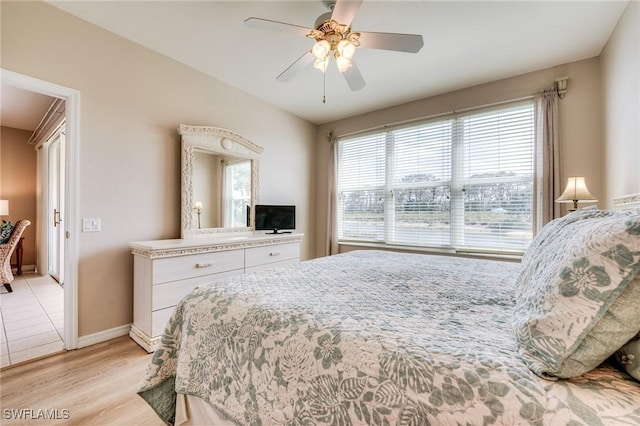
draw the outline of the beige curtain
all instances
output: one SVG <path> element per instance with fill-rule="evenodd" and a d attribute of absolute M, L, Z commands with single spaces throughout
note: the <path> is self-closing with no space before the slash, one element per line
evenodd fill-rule
<path fill-rule="evenodd" d="M 325 246 L 325 255 L 332 255 L 338 253 L 337 231 L 337 196 L 336 192 L 337 168 L 337 139 L 330 135 L 329 140 L 330 148 L 328 168 L 328 193 L 326 219 L 327 217 L 327 228 Z"/>
<path fill-rule="evenodd" d="M 548 221 L 561 216 L 560 206 L 555 201 L 562 192 L 562 186 L 559 153 L 558 108 L 558 93 L 554 86 L 539 94 L 534 97 L 535 131 L 535 169 L 536 173 L 535 184 L 535 197 L 534 201 L 535 209 L 534 232 L 537 233 Z"/>

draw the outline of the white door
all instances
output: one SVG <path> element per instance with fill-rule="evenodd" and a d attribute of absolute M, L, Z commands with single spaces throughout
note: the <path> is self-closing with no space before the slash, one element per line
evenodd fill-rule
<path fill-rule="evenodd" d="M 48 273 L 62 285 L 64 281 L 63 273 L 64 257 L 64 245 L 63 226 L 61 223 L 63 216 L 61 210 L 64 205 L 64 157 L 63 153 L 65 152 L 64 145 L 65 141 L 64 130 L 64 125 L 60 130 L 54 134 L 47 144 L 48 156 L 48 222 Z"/>

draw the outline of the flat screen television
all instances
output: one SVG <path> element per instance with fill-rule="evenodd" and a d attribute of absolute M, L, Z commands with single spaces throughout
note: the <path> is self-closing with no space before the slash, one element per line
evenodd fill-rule
<path fill-rule="evenodd" d="M 271 230 L 273 234 L 278 234 L 282 230 L 291 230 L 295 229 L 295 205 L 255 205 L 255 230 Z"/>

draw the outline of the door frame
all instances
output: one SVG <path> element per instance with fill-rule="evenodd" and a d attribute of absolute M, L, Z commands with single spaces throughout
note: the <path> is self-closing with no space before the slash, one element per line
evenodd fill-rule
<path fill-rule="evenodd" d="M 63 221 L 65 236 L 64 242 L 65 258 L 63 267 L 65 279 L 64 290 L 64 340 L 65 350 L 78 349 L 78 246 L 80 226 L 79 215 L 79 187 L 78 183 L 80 130 L 80 91 L 4 69 L 0 69 L 3 83 L 22 89 L 46 95 L 65 99 L 66 133 L 66 144 L 64 152 L 65 164 L 65 195 Z"/>

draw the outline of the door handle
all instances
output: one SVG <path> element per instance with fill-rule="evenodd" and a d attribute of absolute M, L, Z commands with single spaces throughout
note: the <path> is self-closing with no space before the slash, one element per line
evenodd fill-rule
<path fill-rule="evenodd" d="M 53 223 L 54 227 L 58 227 L 56 226 L 62 222 L 61 217 L 60 213 L 62 213 L 56 209 L 54 209 L 53 219 Z"/>

